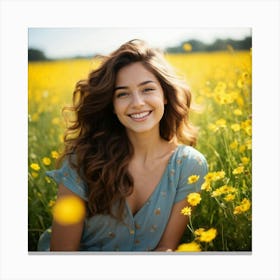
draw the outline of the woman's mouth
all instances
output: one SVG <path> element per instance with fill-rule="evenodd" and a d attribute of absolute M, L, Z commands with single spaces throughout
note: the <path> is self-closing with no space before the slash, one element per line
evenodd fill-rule
<path fill-rule="evenodd" d="M 129 114 L 129 117 L 136 121 L 142 121 L 146 119 L 151 113 L 153 111 L 144 111 L 146 112 L 142 112 L 131 114 Z"/>

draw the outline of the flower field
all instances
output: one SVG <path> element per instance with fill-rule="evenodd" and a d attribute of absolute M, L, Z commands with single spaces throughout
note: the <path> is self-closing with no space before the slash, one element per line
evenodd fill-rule
<path fill-rule="evenodd" d="M 182 74 L 189 85 L 193 94 L 193 101 L 197 106 L 198 110 L 191 115 L 192 122 L 199 127 L 199 136 L 196 148 L 205 155 L 208 162 L 209 172 L 205 177 L 199 193 L 192 193 L 186 198 L 191 206 L 196 208 L 187 207 L 181 210 L 181 214 L 189 216 L 190 221 L 177 252 L 196 251 L 251 251 L 252 223 L 252 122 L 252 91 L 251 76 L 252 72 L 251 55 L 250 51 L 238 52 L 231 49 L 225 52 L 203 53 L 167 54 L 167 60 Z M 94 60 L 66 60 L 62 61 L 35 62 L 29 63 L 28 72 L 28 210 L 28 221 L 29 251 L 36 251 L 37 242 L 41 233 L 51 225 L 52 211 L 56 197 L 56 184 L 45 175 L 46 170 L 55 169 L 55 162 L 63 146 L 64 121 L 61 112 L 62 107 L 71 103 L 73 89 L 77 81 L 86 77 L 89 71 L 95 68 L 98 62 Z M 196 184 L 198 175 L 194 174 L 188 178 L 189 184 Z"/>

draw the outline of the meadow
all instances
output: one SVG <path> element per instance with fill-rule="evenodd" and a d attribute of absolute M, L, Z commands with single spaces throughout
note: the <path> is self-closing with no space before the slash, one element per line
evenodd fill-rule
<path fill-rule="evenodd" d="M 193 94 L 193 101 L 199 110 L 193 112 L 191 116 L 192 123 L 199 127 L 199 136 L 196 148 L 204 154 L 208 163 L 209 173 L 205 176 L 200 193 L 193 193 L 187 198 L 190 204 L 196 206 L 194 212 L 189 208 L 182 209 L 182 215 L 189 215 L 190 222 L 181 241 L 178 251 L 252 251 L 252 244 L 252 97 L 252 61 L 251 51 L 235 51 L 231 48 L 224 52 L 173 54 L 165 54 L 170 62 L 186 80 Z M 51 225 L 52 217 L 52 210 L 56 197 L 56 184 L 44 174 L 47 171 L 55 168 L 55 162 L 63 148 L 63 136 L 65 125 L 61 110 L 66 105 L 71 103 L 73 90 L 76 82 L 86 77 L 89 71 L 97 66 L 98 60 L 66 60 L 29 63 L 28 68 L 28 245 L 29 251 L 36 251 L 39 235 Z M 195 175 L 188 180 L 195 185 L 197 179 Z"/>

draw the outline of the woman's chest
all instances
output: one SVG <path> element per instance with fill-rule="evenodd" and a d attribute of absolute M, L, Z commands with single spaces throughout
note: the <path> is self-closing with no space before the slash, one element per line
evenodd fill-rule
<path fill-rule="evenodd" d="M 147 201 L 153 194 L 159 185 L 168 167 L 167 165 L 167 161 L 163 161 L 162 163 L 157 165 L 152 168 L 148 169 L 140 168 L 131 169 L 130 171 L 133 177 L 134 182 L 133 191 L 131 195 L 126 199 L 128 205 L 133 215 L 135 215 L 143 206 Z"/>

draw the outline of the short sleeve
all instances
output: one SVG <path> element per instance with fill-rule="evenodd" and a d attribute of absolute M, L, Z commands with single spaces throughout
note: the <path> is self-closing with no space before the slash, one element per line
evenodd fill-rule
<path fill-rule="evenodd" d="M 175 199 L 175 203 L 180 201 L 186 198 L 189 193 L 195 192 L 199 192 L 201 189 L 201 185 L 203 184 L 205 175 L 207 174 L 208 170 L 207 162 L 205 158 L 200 152 L 195 149 L 191 147 L 184 148 L 180 155 L 180 159 L 182 162 L 180 170 L 179 180 L 176 193 Z M 190 177 L 190 182 L 189 180 Z"/>
<path fill-rule="evenodd" d="M 66 159 L 65 159 L 62 164 L 61 168 L 59 169 L 48 171 L 47 170 L 46 175 L 52 178 L 55 182 L 59 184 L 63 184 L 63 185 L 83 199 L 87 201 L 87 187 L 78 174 L 76 170 L 71 167 L 68 160 Z"/>

